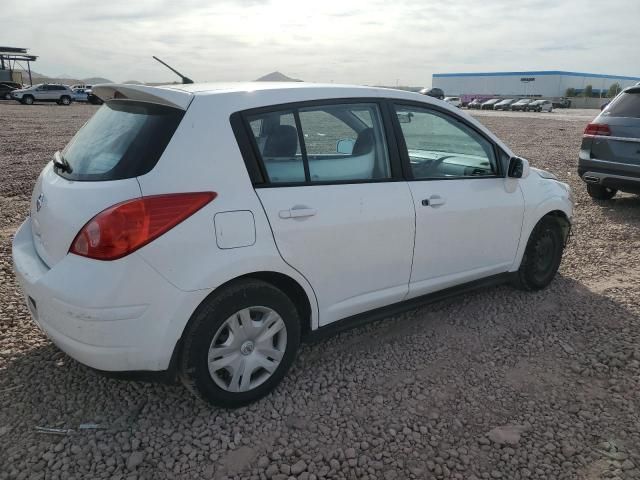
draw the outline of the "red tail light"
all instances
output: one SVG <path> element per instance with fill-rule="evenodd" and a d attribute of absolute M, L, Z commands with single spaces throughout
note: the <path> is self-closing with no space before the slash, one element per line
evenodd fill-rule
<path fill-rule="evenodd" d="M 591 123 L 587 125 L 584 131 L 584 135 L 595 136 L 593 135 L 606 136 L 610 136 L 611 132 L 609 126 L 606 124 L 597 124 Z"/>
<path fill-rule="evenodd" d="M 76 236 L 69 251 L 78 255 L 100 260 L 114 260 L 125 256 L 147 244 L 183 221 L 218 196 L 215 192 L 196 192 L 150 196 L 123 202 L 110 207 L 98 214 L 83 227 Z"/>

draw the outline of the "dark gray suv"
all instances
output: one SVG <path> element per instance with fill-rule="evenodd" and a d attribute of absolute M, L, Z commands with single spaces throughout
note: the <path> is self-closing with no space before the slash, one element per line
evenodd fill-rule
<path fill-rule="evenodd" d="M 586 183 L 589 195 L 594 199 L 605 200 L 613 198 L 619 190 L 640 195 L 640 85 L 636 85 L 621 92 L 585 129 L 581 149 L 579 154 L 578 173 Z"/>

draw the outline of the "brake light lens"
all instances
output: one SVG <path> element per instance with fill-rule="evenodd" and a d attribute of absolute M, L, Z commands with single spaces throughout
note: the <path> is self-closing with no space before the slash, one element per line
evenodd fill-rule
<path fill-rule="evenodd" d="M 603 136 L 610 136 L 611 132 L 609 126 L 606 124 L 599 124 L 589 123 L 584 131 L 584 135 L 592 136 L 596 135 Z"/>
<path fill-rule="evenodd" d="M 98 260 L 113 260 L 121 258 L 144 246 L 188 218 L 218 196 L 215 192 L 195 192 L 191 193 L 168 194 L 144 197 L 123 202 L 110 207 L 96 215 L 79 231 L 71 245 L 70 253 Z"/>

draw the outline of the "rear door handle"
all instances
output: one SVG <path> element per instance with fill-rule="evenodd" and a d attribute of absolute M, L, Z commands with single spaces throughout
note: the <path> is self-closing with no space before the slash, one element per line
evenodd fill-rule
<path fill-rule="evenodd" d="M 308 217 L 316 215 L 317 211 L 316 209 L 305 207 L 294 207 L 288 210 L 281 210 L 279 213 L 279 217 L 283 219 L 294 218 L 301 218 Z"/>
<path fill-rule="evenodd" d="M 446 203 L 445 199 L 438 195 L 432 195 L 427 199 L 423 199 L 421 203 L 422 203 L 423 206 L 427 206 L 436 207 L 442 205 Z"/>

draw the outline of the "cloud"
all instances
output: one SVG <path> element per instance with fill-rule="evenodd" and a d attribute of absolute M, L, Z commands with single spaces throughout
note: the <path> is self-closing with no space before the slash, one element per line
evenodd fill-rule
<path fill-rule="evenodd" d="M 432 72 L 561 69 L 640 76 L 635 58 L 640 58 L 640 30 L 636 26 L 640 13 L 640 3 L 635 0 L 619 0 L 614 8 L 603 9 L 598 0 L 583 0 L 577 9 L 574 3 L 551 0 L 486 0 L 480 5 L 475 0 L 450 0 L 446 2 L 423 0 L 365 0 L 312 2 L 301 0 L 150 0 L 95 2 L 84 0 L 58 0 L 53 10 L 48 0 L 4 0 L 3 16 L 11 20 L 3 24 L 4 39 L 11 39 L 12 46 L 29 47 L 38 58 L 33 70 L 50 74 L 66 72 L 80 76 L 103 76 L 119 81 L 134 79 L 152 81 L 172 79 L 173 75 L 150 57 L 156 55 L 197 81 L 250 80 L 277 69 L 290 76 L 307 80 L 352 83 L 430 85 Z"/>

